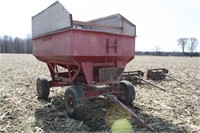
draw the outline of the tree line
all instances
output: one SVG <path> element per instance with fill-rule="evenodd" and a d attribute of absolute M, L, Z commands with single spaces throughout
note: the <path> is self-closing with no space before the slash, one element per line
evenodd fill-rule
<path fill-rule="evenodd" d="M 154 51 L 144 51 L 146 52 L 140 51 L 136 51 L 136 55 L 145 55 L 160 56 L 188 56 L 195 57 L 200 56 L 200 52 L 196 52 L 197 47 L 199 42 L 197 41 L 199 40 L 193 37 L 189 38 L 179 38 L 177 41 L 178 46 L 181 48 L 182 52 L 168 52 L 158 51 L 161 49 L 157 46 L 155 46 Z M 184 51 L 188 50 L 187 51 L 187 52 Z"/>
<path fill-rule="evenodd" d="M 0 36 L 0 53 L 32 53 L 32 45 L 31 36 L 29 35 L 28 34 L 26 38 L 22 38 L 16 37 L 14 38 L 10 36 L 6 35 L 2 36 Z"/>
<path fill-rule="evenodd" d="M 200 56 L 200 53 L 196 52 L 195 53 L 198 43 L 199 43 L 197 39 L 193 37 L 189 38 L 179 38 L 177 41 L 178 46 L 180 46 L 182 50 L 182 52 L 165 52 L 159 51 L 159 47 L 157 45 L 155 49 L 155 51 L 145 51 L 147 52 L 140 51 L 136 51 L 136 55 L 146 55 L 163 56 Z M 22 38 L 17 37 L 13 38 L 11 36 L 5 35 L 4 36 L 0 36 L 0 53 L 32 53 L 32 45 L 31 36 L 29 35 L 27 35 L 27 37 L 22 39 Z M 186 47 L 188 52 L 184 52 L 186 51 Z"/>
<path fill-rule="evenodd" d="M 178 46 L 180 46 L 182 50 L 183 55 L 185 52 L 186 47 L 189 53 L 194 53 L 196 50 L 197 46 L 199 42 L 197 41 L 199 40 L 193 37 L 189 38 L 179 38 L 177 41 Z"/>
<path fill-rule="evenodd" d="M 199 57 L 200 56 L 200 52 L 194 52 L 192 53 L 188 52 L 184 52 L 184 54 L 181 52 L 170 52 L 156 51 L 144 51 L 146 52 L 142 51 L 136 51 L 136 55 L 141 55 L 156 56 L 186 56 L 195 57 Z"/>

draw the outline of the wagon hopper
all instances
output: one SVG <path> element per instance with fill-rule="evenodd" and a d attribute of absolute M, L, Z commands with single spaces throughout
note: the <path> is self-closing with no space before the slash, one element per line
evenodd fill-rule
<path fill-rule="evenodd" d="M 135 57 L 135 48 L 136 26 L 121 15 L 117 14 L 85 22 L 79 21 L 74 21 L 71 14 L 57 1 L 46 9 L 32 17 L 33 55 L 39 60 L 47 64 L 51 75 L 51 81 L 49 81 L 43 77 L 38 77 L 36 84 L 37 84 L 38 98 L 48 98 L 51 87 L 64 86 L 69 86 L 65 93 L 65 98 L 64 96 L 66 110 L 69 116 L 76 119 L 82 119 L 84 115 L 84 111 L 86 107 L 85 103 L 89 100 L 97 96 L 102 95 L 109 97 L 116 96 L 120 103 L 127 105 L 131 104 L 135 96 L 135 91 L 133 85 L 127 81 L 121 81 L 122 74 L 127 63 Z"/>

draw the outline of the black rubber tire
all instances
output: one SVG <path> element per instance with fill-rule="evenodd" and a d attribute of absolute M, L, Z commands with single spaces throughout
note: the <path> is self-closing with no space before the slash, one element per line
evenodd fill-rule
<path fill-rule="evenodd" d="M 70 87 L 65 91 L 64 102 L 66 111 L 70 117 L 78 120 L 83 120 L 86 110 L 85 100 L 85 96 L 84 91 L 81 87 L 76 86 L 72 86 Z"/>
<path fill-rule="evenodd" d="M 120 87 L 123 92 L 124 93 L 119 96 L 118 97 L 119 100 L 126 105 L 131 105 L 135 98 L 135 91 L 134 86 L 128 81 L 124 80 L 120 82 Z"/>
<path fill-rule="evenodd" d="M 36 88 L 39 100 L 40 99 L 47 99 L 49 95 L 50 91 L 49 83 L 47 79 L 44 77 L 41 76 L 37 78 L 36 84 Z"/>

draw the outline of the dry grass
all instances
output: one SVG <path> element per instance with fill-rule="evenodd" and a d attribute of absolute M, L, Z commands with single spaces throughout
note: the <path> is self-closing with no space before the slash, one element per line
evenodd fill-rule
<path fill-rule="evenodd" d="M 59 87 L 51 90 L 51 94 L 48 101 L 38 101 L 36 96 L 35 83 L 37 76 L 42 75 L 49 77 L 49 73 L 45 64 L 38 61 L 31 55 L 1 55 L 0 56 L 0 132 L 79 132 L 100 131 L 109 132 L 113 122 L 121 118 L 125 118 L 129 119 L 127 115 L 117 107 L 112 105 L 107 101 L 100 99 L 94 101 L 90 103 L 92 109 L 88 113 L 86 121 L 76 121 L 68 117 L 64 109 L 63 96 L 64 88 Z M 166 87 L 167 92 L 163 92 L 156 88 L 146 84 L 135 87 L 137 94 L 132 109 L 148 123 L 159 132 L 163 131 L 168 132 L 200 132 L 200 58 L 180 57 L 164 57 L 142 56 L 136 56 L 136 58 L 127 65 L 126 70 L 140 70 L 145 71 L 149 68 L 167 68 L 172 75 L 185 83 L 181 85 L 177 82 L 172 80 L 167 80 L 160 82 L 153 82 L 156 84 Z M 132 124 L 132 130 L 142 131 L 144 130 L 139 130 Z"/>

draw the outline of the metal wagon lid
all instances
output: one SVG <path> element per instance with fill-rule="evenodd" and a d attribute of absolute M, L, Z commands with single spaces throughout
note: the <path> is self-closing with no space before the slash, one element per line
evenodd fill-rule
<path fill-rule="evenodd" d="M 40 36 L 53 32 L 63 29 L 72 27 L 72 16 L 64 7 L 60 2 L 57 1 L 44 10 L 36 15 L 32 17 L 32 37 L 35 38 L 39 36 Z"/>
<path fill-rule="evenodd" d="M 44 10 L 36 15 L 32 17 L 32 38 L 36 38 L 41 36 L 50 34 L 60 30 L 66 29 L 70 28 L 87 30 L 104 32 L 132 36 L 136 36 L 136 26 L 120 14 L 116 14 L 96 19 L 87 22 L 77 21 L 73 21 L 72 16 L 64 7 L 60 2 L 57 1 Z"/>

